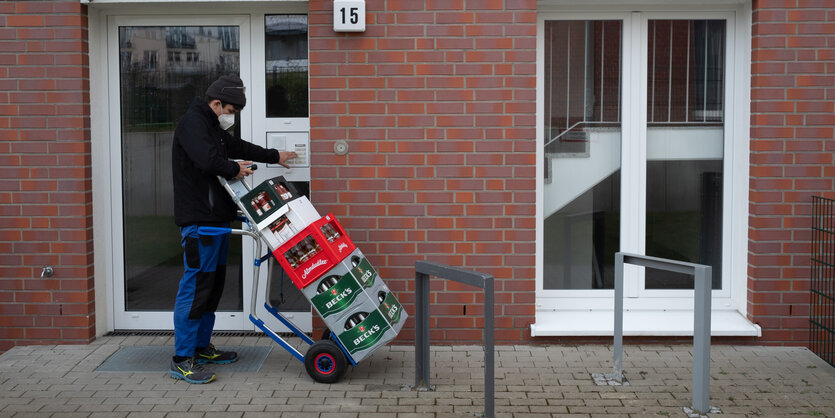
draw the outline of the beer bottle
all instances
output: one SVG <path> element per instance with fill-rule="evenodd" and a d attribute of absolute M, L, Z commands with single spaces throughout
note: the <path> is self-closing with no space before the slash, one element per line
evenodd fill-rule
<path fill-rule="evenodd" d="M 293 269 L 297 268 L 299 264 L 299 259 L 292 250 L 289 250 L 284 254 L 285 258 Z"/>
<path fill-rule="evenodd" d="M 302 244 L 302 249 L 305 254 L 307 258 L 313 257 L 318 251 L 313 244 L 319 245 L 312 239 L 313 238 L 309 236 L 303 240 L 301 244 Z"/>
<path fill-rule="evenodd" d="M 253 199 L 251 201 L 251 205 L 255 210 L 258 216 L 261 216 L 262 214 L 261 207 L 256 200 L 256 199 L 254 196 Z"/>
<path fill-rule="evenodd" d="M 292 195 L 289 191 L 285 186 L 285 185 L 281 183 L 277 183 L 275 188 L 279 195 L 283 200 L 288 200 Z"/>
<path fill-rule="evenodd" d="M 335 275 L 331 275 L 324 278 L 320 283 L 317 288 L 317 295 L 325 292 L 332 287 L 338 283 L 339 277 Z"/>
<path fill-rule="evenodd" d="M 367 317 L 368 313 L 364 312 L 357 312 L 346 320 L 344 327 L 344 330 L 347 331 L 351 329 L 355 326 L 363 321 Z"/>

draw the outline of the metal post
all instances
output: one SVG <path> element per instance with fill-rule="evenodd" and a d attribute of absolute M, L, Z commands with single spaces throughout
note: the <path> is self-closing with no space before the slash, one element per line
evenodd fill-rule
<path fill-rule="evenodd" d="M 693 392 L 693 409 L 706 414 L 710 409 L 709 398 L 710 345 L 711 313 L 711 301 L 712 267 L 708 266 L 696 266 L 695 273 L 694 337 Z"/>
<path fill-rule="evenodd" d="M 622 367 L 623 351 L 623 316 L 624 280 L 623 276 L 624 272 L 623 264 L 624 260 L 624 253 L 616 253 L 615 271 L 614 318 L 614 356 L 613 360 L 614 366 L 614 373 L 613 378 L 619 383 L 623 383 L 623 371 Z"/>
<path fill-rule="evenodd" d="M 416 361 L 415 384 L 416 388 L 425 389 L 430 389 L 429 384 L 429 311 L 428 307 L 429 303 L 429 276 L 416 270 L 415 277 L 415 311 L 416 318 L 415 351 Z"/>
<path fill-rule="evenodd" d="M 430 378 L 429 345 L 429 277 L 433 276 L 466 284 L 484 289 L 484 323 L 483 336 L 485 353 L 484 398 L 485 418 L 494 418 L 494 380 L 495 376 L 494 339 L 494 281 L 493 276 L 485 274 L 425 261 L 416 261 L 415 266 L 415 304 L 416 318 L 415 353 L 415 387 L 419 390 L 431 390 Z"/>
<path fill-rule="evenodd" d="M 484 382 L 485 412 L 485 417 L 494 417 L 494 322 L 494 281 L 492 276 L 485 278 L 484 283 L 484 316 L 485 318 L 483 336 L 485 343 L 485 352 L 484 356 L 485 368 Z"/>
<path fill-rule="evenodd" d="M 712 275 L 712 266 L 675 261 L 647 256 L 616 252 L 615 257 L 614 345 L 614 379 L 622 384 L 623 374 L 622 364 L 623 354 L 623 317 L 624 295 L 623 264 L 631 264 L 694 276 L 694 342 L 693 355 L 694 359 L 693 368 L 693 399 L 692 408 L 696 411 L 707 414 L 711 410 L 709 405 L 711 305 Z"/>

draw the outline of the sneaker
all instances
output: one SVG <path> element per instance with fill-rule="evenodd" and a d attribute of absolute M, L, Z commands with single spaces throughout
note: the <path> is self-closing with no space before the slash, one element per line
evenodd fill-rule
<path fill-rule="evenodd" d="M 200 364 L 205 364 L 209 363 L 218 364 L 225 364 L 232 363 L 238 360 L 238 354 L 233 351 L 222 351 L 215 348 L 211 343 L 208 347 L 200 351 L 195 351 L 195 359 Z"/>
<path fill-rule="evenodd" d="M 169 374 L 172 378 L 177 379 L 184 380 L 190 383 L 201 384 L 208 383 L 214 380 L 216 377 L 215 373 L 203 367 L 194 358 L 190 358 L 176 364 L 172 358 Z"/>

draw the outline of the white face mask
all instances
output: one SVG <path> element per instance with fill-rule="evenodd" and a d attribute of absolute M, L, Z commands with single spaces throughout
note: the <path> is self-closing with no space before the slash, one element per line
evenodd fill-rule
<path fill-rule="evenodd" d="M 223 130 L 227 130 L 233 126 L 235 122 L 235 115 L 233 114 L 221 114 L 218 118 L 220 126 Z"/>

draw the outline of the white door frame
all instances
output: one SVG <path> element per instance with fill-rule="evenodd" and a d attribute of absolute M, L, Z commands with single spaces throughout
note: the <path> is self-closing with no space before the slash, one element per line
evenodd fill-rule
<path fill-rule="evenodd" d="M 241 136 L 261 146 L 266 146 L 266 131 L 280 126 L 285 131 L 309 131 L 309 118 L 265 119 L 264 64 L 264 18 L 266 14 L 307 14 L 307 4 L 300 2 L 272 2 L 250 3 L 242 15 L 239 2 L 229 1 L 214 5 L 209 13 L 203 7 L 176 2 L 141 5 L 90 5 L 90 32 L 91 126 L 93 173 L 93 218 L 95 246 L 94 255 L 96 296 L 97 336 L 116 329 L 174 329 L 172 312 L 125 312 L 122 206 L 121 162 L 119 100 L 118 26 L 219 25 L 240 27 L 240 75 L 245 84 L 250 104 L 241 114 Z M 266 325 L 277 332 L 284 332 L 289 329 L 265 311 L 263 304 L 266 293 L 266 266 L 261 267 L 259 289 L 253 289 L 252 264 L 255 246 L 248 237 L 243 237 L 242 263 L 244 276 L 242 284 L 243 308 L 241 312 L 216 312 L 216 330 L 255 330 L 248 318 L 252 293 L 257 290 L 256 312 Z M 287 317 L 304 332 L 312 330 L 312 315 L 310 311 L 287 313 Z"/>
<path fill-rule="evenodd" d="M 717 332 L 714 328 L 714 335 L 754 335 L 759 333 L 759 328 L 745 320 L 747 279 L 746 260 L 747 243 L 748 111 L 750 83 L 750 47 L 744 42 L 750 42 L 750 11 L 736 3 L 695 10 L 679 6 L 662 6 L 603 8 L 597 3 L 593 6 L 582 6 L 586 11 L 563 12 L 555 8 L 553 12 L 539 12 L 537 22 L 537 197 L 536 284 L 536 322 L 531 327 L 533 335 L 612 335 L 613 290 L 544 290 L 544 182 L 543 149 L 544 137 L 544 21 L 549 20 L 619 20 L 623 21 L 622 109 L 621 218 L 636 220 L 621 223 L 621 250 L 642 254 L 644 250 L 646 163 L 646 83 L 647 59 L 646 28 L 648 19 L 723 19 L 727 20 L 726 103 L 724 169 L 727 177 L 724 181 L 723 210 L 723 288 L 713 292 L 713 316 L 731 313 L 735 328 Z M 685 335 L 692 332 L 693 290 L 643 290 L 642 267 L 627 265 L 625 269 L 626 310 L 649 312 L 638 321 L 645 322 L 639 329 L 625 330 L 627 335 Z M 658 320 L 659 316 L 671 317 L 678 314 L 683 318 L 667 323 Z"/>
<path fill-rule="evenodd" d="M 128 26 L 238 26 L 240 30 L 240 73 L 245 85 L 250 85 L 250 42 L 244 40 L 249 37 L 249 16 L 113 16 L 108 19 L 107 43 L 108 59 L 108 87 L 110 108 L 109 123 L 111 143 L 109 160 L 111 172 L 110 195 L 114 197 L 111 201 L 112 213 L 111 236 L 113 275 L 113 289 L 114 325 L 115 329 L 173 329 L 173 316 L 171 311 L 126 311 L 125 300 L 123 211 L 122 197 L 122 151 L 118 141 L 121 137 L 119 58 L 119 27 Z M 253 328 L 243 311 L 235 312 L 226 312 L 218 311 L 216 315 L 215 329 L 221 330 L 226 329 L 244 330 Z M 243 137 L 251 137 L 251 112 L 241 112 L 241 131 Z M 245 271 L 242 286 L 244 301 L 248 300 L 252 293 L 252 280 L 246 280 Z M 249 305 L 243 302 L 244 310 Z"/>

